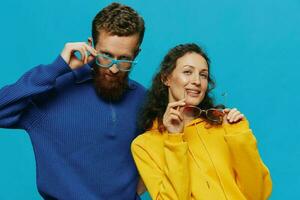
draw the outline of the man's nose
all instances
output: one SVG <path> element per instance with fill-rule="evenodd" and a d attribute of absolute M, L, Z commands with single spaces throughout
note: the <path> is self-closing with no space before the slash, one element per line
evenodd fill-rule
<path fill-rule="evenodd" d="M 117 66 L 115 65 L 117 64 L 113 64 L 109 69 L 113 74 L 115 74 L 119 72 L 119 70 Z"/>

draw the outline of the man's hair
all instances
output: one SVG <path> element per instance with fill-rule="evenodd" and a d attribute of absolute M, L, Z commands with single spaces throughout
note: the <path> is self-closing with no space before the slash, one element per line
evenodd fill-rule
<path fill-rule="evenodd" d="M 139 34 L 139 45 L 142 43 L 145 29 L 144 22 L 143 18 L 134 10 L 131 7 L 117 3 L 113 3 L 102 9 L 98 14 L 97 14 L 93 20 L 92 25 L 92 35 L 95 46 L 97 44 L 100 31 L 104 30 L 105 31 L 112 35 L 123 36 L 130 36 L 135 34 Z"/>

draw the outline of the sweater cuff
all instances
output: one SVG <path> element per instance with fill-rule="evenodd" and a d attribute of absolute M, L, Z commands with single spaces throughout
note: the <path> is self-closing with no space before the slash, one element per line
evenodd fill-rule
<path fill-rule="evenodd" d="M 180 154 L 185 154 L 188 148 L 188 144 L 183 139 L 183 133 L 171 133 L 173 134 L 168 133 L 167 138 L 164 143 L 164 144 L 166 148 L 167 149 L 173 152 L 176 152 Z"/>
<path fill-rule="evenodd" d="M 52 69 L 56 69 L 59 75 L 61 75 L 72 71 L 72 69 L 70 67 L 60 55 L 49 65 L 54 67 L 52 67 Z"/>
<path fill-rule="evenodd" d="M 225 130 L 227 136 L 228 135 L 234 135 L 247 132 L 251 131 L 249 127 L 248 119 L 244 118 L 242 120 L 236 123 L 229 124 L 229 123 L 224 124 L 224 126 L 223 126 Z"/>

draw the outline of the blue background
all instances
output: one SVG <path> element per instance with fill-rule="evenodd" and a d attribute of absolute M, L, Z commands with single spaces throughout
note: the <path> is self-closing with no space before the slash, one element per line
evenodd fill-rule
<path fill-rule="evenodd" d="M 139 1 L 127 0 L 122 2 L 135 8 L 144 18 L 146 22 L 146 32 L 142 50 L 138 58 L 139 63 L 133 71 L 131 77 L 149 88 L 153 75 L 167 50 L 177 44 L 188 42 L 197 42 L 203 46 L 212 60 L 212 70 L 217 83 L 217 87 L 214 93 L 220 104 L 226 101 L 220 97 L 223 92 L 228 92 L 226 103 L 230 106 L 238 107 L 247 117 L 251 121 L 251 126 L 259 142 L 259 147 L 262 158 L 271 171 L 273 182 L 273 190 L 272 199 L 300 199 L 299 148 L 300 130 L 299 110 L 299 74 L 300 62 L 299 58 L 300 36 L 300 0 L 194 0 L 178 1 L 156 0 Z M 1 2 L 0 11 L 1 29 L 0 33 L 1 43 L 1 70 L 0 87 L 12 83 L 25 72 L 34 66 L 42 63 L 46 64 L 51 62 L 60 52 L 66 42 L 79 41 L 85 41 L 90 36 L 91 22 L 97 12 L 112 1 L 97 0 L 84 1 L 74 0 L 54 1 L 38 0 L 12 0 Z M 40 199 L 36 189 L 35 176 L 35 163 L 33 151 L 28 135 L 24 131 L 0 129 L 0 200 L 35 199 Z M 148 199 L 145 194 L 142 199 Z"/>

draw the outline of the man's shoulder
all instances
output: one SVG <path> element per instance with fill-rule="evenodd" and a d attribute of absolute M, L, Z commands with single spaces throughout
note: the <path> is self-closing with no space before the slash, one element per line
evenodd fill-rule
<path fill-rule="evenodd" d="M 129 79 L 129 85 L 130 89 L 135 89 L 145 93 L 147 90 L 144 86 L 136 81 L 135 81 L 131 79 Z"/>

